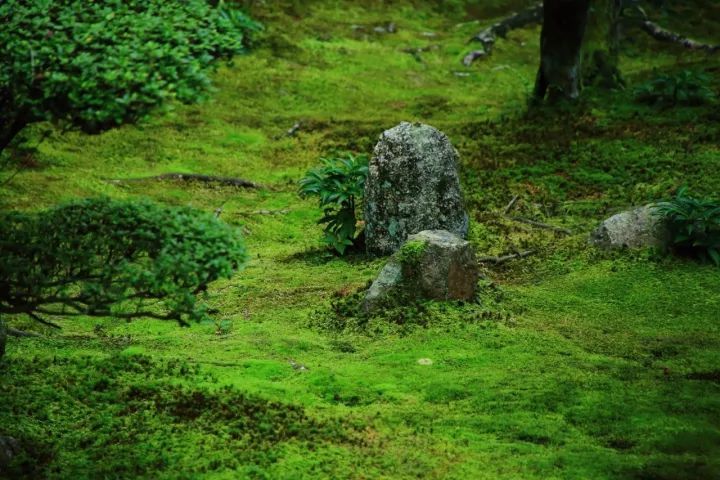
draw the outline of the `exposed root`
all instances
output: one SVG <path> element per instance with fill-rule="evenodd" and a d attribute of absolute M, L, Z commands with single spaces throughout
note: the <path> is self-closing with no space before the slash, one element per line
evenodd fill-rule
<path fill-rule="evenodd" d="M 253 189 L 260 188 L 259 184 L 248 180 L 232 177 L 222 177 L 199 174 L 173 173 L 167 173 L 159 175 L 146 177 L 119 179 L 109 179 L 108 182 L 115 184 L 131 183 L 152 181 L 175 180 L 191 182 L 211 183 L 226 186 L 230 186 L 238 188 L 249 188 Z"/>

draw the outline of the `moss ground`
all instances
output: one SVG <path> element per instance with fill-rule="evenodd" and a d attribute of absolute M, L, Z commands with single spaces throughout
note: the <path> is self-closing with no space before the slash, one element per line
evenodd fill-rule
<path fill-rule="evenodd" d="M 217 71 L 213 98 L 199 105 L 177 106 L 137 126 L 128 126 L 95 136 L 53 130 L 36 148 L 18 157 L 23 169 L 0 192 L 2 208 L 39 209 L 67 199 L 101 194 L 125 198 L 144 197 L 213 211 L 223 204 L 222 219 L 243 229 L 252 260 L 244 271 L 210 291 L 218 322 L 183 328 L 156 321 L 123 322 L 111 319 L 60 319 L 64 330 L 36 339 L 12 339 L 0 368 L 0 433 L 19 438 L 25 452 L 6 476 L 34 478 L 479 478 L 586 478 L 691 479 L 720 477 L 720 270 L 688 261 L 661 258 L 652 252 L 599 252 L 585 245 L 588 232 L 604 217 L 624 207 L 667 197 L 683 183 L 699 195 L 715 195 L 720 181 L 720 118 L 716 105 L 660 109 L 632 104 L 630 91 L 585 91 L 583 103 L 572 110 L 525 113 L 537 61 L 539 28 L 520 29 L 499 42 L 492 56 L 467 69 L 460 64 L 468 39 L 480 26 L 505 13 L 509 2 L 493 2 L 470 13 L 454 8 L 444 14 L 429 1 L 386 6 L 379 2 L 314 1 L 252 7 L 269 28 L 252 53 Z M 460 152 L 463 183 L 472 218 L 471 239 L 482 256 L 532 248 L 536 255 L 487 270 L 488 281 L 479 305 L 426 305 L 421 326 L 335 333 L 315 327 L 314 318 L 328 315 L 331 299 L 359 290 L 381 269 L 382 261 L 354 254 L 340 259 L 322 249 L 318 207 L 296 195 L 296 181 L 319 157 L 343 150 L 369 154 L 380 132 L 404 120 L 426 122 L 446 131 Z M 621 66 L 630 87 L 660 70 L 703 69 L 718 77 L 718 59 L 656 44 L 630 31 Z M 164 182 L 109 183 L 108 179 L 138 177 L 176 171 L 236 176 L 262 183 L 258 191 Z M 720 10 L 706 2 L 685 2 L 680 9 L 698 37 L 719 42 Z M 507 221 L 496 214 L 517 194 L 516 214 L 571 229 L 570 236 Z M 398 33 L 378 34 L 372 28 L 395 21 Z M 28 132 L 31 146 L 47 127 L 40 124 Z M 689 25 L 668 15 L 666 23 L 681 30 Z M 302 127 L 293 138 L 283 135 L 297 121 Z M 22 319 L 11 319 L 12 326 L 36 328 Z"/>

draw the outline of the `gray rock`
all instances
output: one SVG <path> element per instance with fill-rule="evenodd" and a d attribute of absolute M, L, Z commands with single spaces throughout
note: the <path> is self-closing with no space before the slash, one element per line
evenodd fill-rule
<path fill-rule="evenodd" d="M 475 296 L 479 274 L 475 253 L 470 243 L 450 232 L 443 230 L 428 230 L 409 236 L 407 241 L 389 260 L 366 294 L 364 306 L 366 311 L 371 312 L 388 303 L 394 297 L 405 297 L 441 300 L 471 300 Z"/>
<path fill-rule="evenodd" d="M 651 247 L 666 248 L 668 241 L 668 233 L 656 208 L 652 204 L 619 213 L 605 220 L 590 236 L 590 243 L 607 248 L 634 248 Z"/>
<path fill-rule="evenodd" d="M 0 436 L 0 474 L 2 474 L 10 465 L 14 457 L 19 454 L 21 450 L 18 441 L 12 437 L 4 436 Z"/>
<path fill-rule="evenodd" d="M 457 169 L 458 155 L 447 136 L 430 125 L 404 123 L 384 132 L 375 148 L 370 164 L 365 189 L 365 230 L 367 250 L 373 254 L 393 254 L 410 235 L 425 230 L 441 229 L 449 231 L 461 237 L 466 237 L 468 229 L 468 217 L 464 208 Z"/>

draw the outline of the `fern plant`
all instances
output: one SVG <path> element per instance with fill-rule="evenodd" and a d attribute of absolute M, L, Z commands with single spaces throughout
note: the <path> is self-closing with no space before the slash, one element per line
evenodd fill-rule
<path fill-rule="evenodd" d="M 674 200 L 658 204 L 658 210 L 663 217 L 670 235 L 670 241 L 673 249 L 677 251 L 695 254 L 705 260 L 711 260 L 715 265 L 720 266 L 720 202 L 709 200 L 698 199 L 688 196 L 686 188 L 680 188 Z"/>
<path fill-rule="evenodd" d="M 666 106 L 687 105 L 698 105 L 710 103 L 716 99 L 716 95 L 711 86 L 711 77 L 704 72 L 689 70 L 683 70 L 674 74 L 662 74 L 636 87 L 634 92 L 635 100 L 641 103 Z"/>
<path fill-rule="evenodd" d="M 306 176 L 299 181 L 299 192 L 302 197 L 317 196 L 325 214 L 317 223 L 325 224 L 324 233 L 324 242 L 343 256 L 348 247 L 355 245 L 358 219 L 357 214 L 363 194 L 368 171 L 368 156 L 347 154 L 343 157 L 329 158 L 321 158 L 322 165 L 307 172 Z"/>

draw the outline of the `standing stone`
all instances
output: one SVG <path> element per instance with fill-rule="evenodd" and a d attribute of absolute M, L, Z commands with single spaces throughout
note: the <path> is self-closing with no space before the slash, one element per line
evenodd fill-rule
<path fill-rule="evenodd" d="M 475 296 L 479 274 L 478 266 L 474 250 L 469 242 L 447 231 L 441 230 L 433 230 L 420 232 L 410 236 L 407 241 L 389 260 L 366 294 L 364 305 L 366 311 L 371 312 L 388 303 L 392 303 L 393 298 L 421 298 L 439 300 L 472 300 Z"/>
<path fill-rule="evenodd" d="M 447 137 L 440 131 L 428 125 L 403 122 L 395 128 L 385 131 L 381 136 L 369 165 L 369 171 L 365 189 L 365 233 L 368 253 L 382 255 L 393 254 L 410 235 L 425 230 L 446 230 L 464 238 L 468 230 L 468 216 L 464 208 L 457 169 L 458 154 Z"/>

